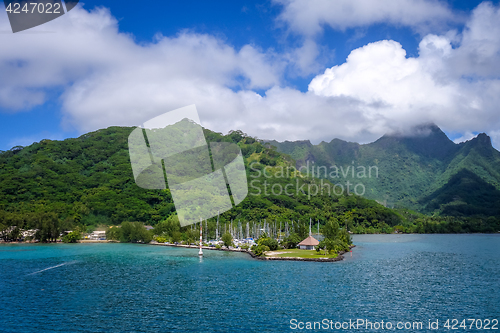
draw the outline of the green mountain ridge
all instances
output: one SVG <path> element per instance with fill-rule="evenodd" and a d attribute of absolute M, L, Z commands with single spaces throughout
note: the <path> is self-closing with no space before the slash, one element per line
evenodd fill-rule
<path fill-rule="evenodd" d="M 294 156 L 299 152 L 303 158 L 295 160 L 275 146 L 264 143 L 239 131 L 233 131 L 226 135 L 203 129 L 207 142 L 228 142 L 237 144 L 242 151 L 249 187 L 249 194 L 240 204 L 220 215 L 220 223 L 227 228 L 248 223 L 253 230 L 259 230 L 265 225 L 286 223 L 301 236 L 307 236 L 309 219 L 322 225 L 330 220 L 356 233 L 400 232 L 495 232 L 500 230 L 500 216 L 488 220 L 486 214 L 496 214 L 497 189 L 492 185 L 484 190 L 473 190 L 479 196 L 490 195 L 494 200 L 481 210 L 473 208 L 480 201 L 467 197 L 467 179 L 472 179 L 476 187 L 488 183 L 484 177 L 496 180 L 498 173 L 491 163 L 498 161 L 498 152 L 491 152 L 485 144 L 489 141 L 482 137 L 458 146 L 458 151 L 445 157 L 433 152 L 430 157 L 415 154 L 415 147 L 400 143 L 401 138 L 386 137 L 371 145 L 362 145 L 336 140 L 315 146 L 307 142 L 285 143 Z M 135 221 L 155 226 L 164 222 L 170 225 L 176 221 L 175 206 L 169 189 L 157 190 L 140 188 L 134 181 L 128 147 L 128 138 L 134 127 L 111 127 L 61 141 L 43 140 L 26 147 L 16 147 L 0 154 L 0 239 L 17 239 L 20 230 L 37 229 L 37 239 L 44 241 L 57 239 L 61 230 L 87 229 L 99 225 L 117 225 L 127 221 Z M 349 168 L 347 174 L 352 176 L 353 158 L 357 161 L 371 161 L 380 169 L 378 178 L 363 178 L 368 192 L 374 191 L 375 181 L 383 180 L 386 185 L 420 194 L 420 198 L 429 198 L 421 203 L 417 197 L 413 198 L 423 212 L 432 213 L 445 210 L 458 217 L 431 217 L 403 208 L 391 209 L 365 197 L 346 192 L 323 191 L 323 185 L 332 189 L 338 179 L 325 180 L 297 170 L 296 166 L 305 161 L 315 161 L 344 163 Z M 423 190 L 414 184 L 399 183 L 394 180 L 413 170 L 435 181 L 441 181 L 443 185 L 429 186 L 423 179 L 419 182 L 428 186 Z M 464 173 L 463 181 L 448 182 L 453 175 L 448 165 L 454 165 L 457 170 L 470 165 L 474 165 L 476 178 Z M 215 236 L 216 217 L 208 220 L 208 232 Z M 459 200 L 449 195 L 457 189 L 465 193 Z M 186 166 L 179 169 L 189 172 L 180 176 L 192 177 L 191 172 L 199 172 Z M 189 226 L 180 228 L 183 235 L 191 235 L 192 231 Z M 394 172 L 393 179 L 384 174 L 388 165 Z M 468 212 L 484 215 L 471 218 L 467 217 Z M 181 162 L 189 164 L 194 155 Z M 437 177 L 431 172 L 442 170 Z M 195 200 L 202 191 L 192 196 Z"/>
<path fill-rule="evenodd" d="M 296 167 L 311 169 L 321 167 L 343 166 L 362 167 L 378 167 L 378 177 L 365 178 L 361 179 L 350 174 L 335 177 L 319 175 L 334 182 L 347 180 L 364 184 L 366 188 L 365 196 L 383 203 L 391 207 L 405 207 L 428 213 L 426 207 L 429 203 L 426 199 L 448 183 L 453 176 L 464 170 L 470 171 L 485 182 L 500 190 L 500 153 L 491 146 L 491 139 L 483 132 L 473 139 L 459 144 L 454 143 L 434 123 L 414 127 L 411 135 L 393 134 L 385 135 L 374 142 L 367 144 L 360 144 L 334 139 L 330 143 L 323 142 L 314 146 L 308 141 L 288 142 L 266 141 L 277 147 L 278 151 L 289 155 L 297 161 Z M 437 208 L 434 213 L 443 213 L 443 209 Z M 480 211 L 475 208 L 469 211 Z"/>
<path fill-rule="evenodd" d="M 176 215 L 175 206 L 169 189 L 159 190 L 140 188 L 134 181 L 128 149 L 128 137 L 135 128 L 121 127 L 111 127 L 82 135 L 78 138 L 61 141 L 43 140 L 26 147 L 15 147 L 9 151 L 0 153 L 0 234 L 11 226 L 16 226 L 20 229 L 36 229 L 47 230 L 42 239 L 54 239 L 57 230 L 71 230 L 77 226 L 116 225 L 126 221 L 136 221 L 152 225 L 171 219 Z M 249 184 L 249 194 L 240 204 L 220 216 L 220 222 L 224 224 L 237 220 L 261 225 L 266 221 L 297 223 L 301 221 L 301 228 L 310 220 L 319 221 L 323 224 L 328 220 L 341 217 L 353 210 L 357 210 L 356 216 L 368 222 L 367 226 L 393 226 L 403 223 L 403 218 L 396 212 L 365 198 L 345 194 L 337 195 L 303 193 L 310 186 L 317 186 L 314 178 L 305 176 L 295 170 L 293 160 L 290 156 L 277 152 L 274 147 L 266 147 L 254 138 L 248 137 L 238 130 L 225 135 L 203 129 L 207 142 L 235 142 L 242 151 Z M 291 194 L 273 193 L 271 189 L 283 189 L 288 185 L 294 185 Z M 291 170 L 291 174 L 283 176 L 277 175 L 283 168 Z M 209 230 L 213 229 L 214 217 L 209 222 Z"/>
<path fill-rule="evenodd" d="M 425 211 L 431 213 L 436 210 L 441 210 L 444 215 L 461 216 L 477 215 L 492 216 L 500 216 L 500 190 L 496 189 L 493 185 L 489 184 L 472 172 L 466 169 L 462 169 L 451 177 L 448 183 L 430 195 L 422 200 L 425 204 Z"/>

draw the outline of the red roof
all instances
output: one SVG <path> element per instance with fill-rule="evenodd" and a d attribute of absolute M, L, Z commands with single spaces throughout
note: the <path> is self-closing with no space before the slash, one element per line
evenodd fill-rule
<path fill-rule="evenodd" d="M 319 244 L 319 241 L 314 238 L 315 237 L 310 236 L 308 237 L 298 244 L 300 247 L 300 245 L 309 246 L 315 246 Z"/>

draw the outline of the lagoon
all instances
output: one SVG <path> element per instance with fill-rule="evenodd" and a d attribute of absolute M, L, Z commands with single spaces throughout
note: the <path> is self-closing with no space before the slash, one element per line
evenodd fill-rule
<path fill-rule="evenodd" d="M 429 320 L 439 322 L 439 331 L 447 331 L 443 326 L 447 319 L 500 319 L 500 234 L 460 235 L 354 235 L 353 257 L 346 253 L 344 261 L 333 263 L 270 261 L 255 260 L 243 253 L 204 250 L 204 258 L 199 258 L 195 249 L 136 244 L 17 244 L 0 246 L 0 331 L 5 332 L 298 332 L 291 323 L 321 322 L 325 319 L 341 323 L 359 319 L 374 322 L 388 321 L 392 323 L 421 322 L 425 325 L 419 332 L 426 332 Z M 325 328 L 305 331 L 337 331 Z"/>

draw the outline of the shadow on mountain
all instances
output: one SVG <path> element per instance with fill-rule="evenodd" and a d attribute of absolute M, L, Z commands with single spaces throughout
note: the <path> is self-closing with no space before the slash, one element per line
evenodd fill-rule
<path fill-rule="evenodd" d="M 471 216 L 475 215 L 496 216 L 500 215 L 500 191 L 496 189 L 493 185 L 489 184 L 474 173 L 466 169 L 462 169 L 452 177 L 443 187 L 421 200 L 423 203 L 428 202 L 425 206 L 425 211 L 430 212 L 437 210 L 441 210 L 441 215 L 458 216 Z"/>

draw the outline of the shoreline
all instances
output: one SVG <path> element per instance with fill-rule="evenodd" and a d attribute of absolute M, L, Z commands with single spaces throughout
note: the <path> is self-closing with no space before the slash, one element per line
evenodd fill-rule
<path fill-rule="evenodd" d="M 259 256 L 255 255 L 252 251 L 240 249 L 234 249 L 222 248 L 218 249 L 214 247 L 202 246 L 202 250 L 219 251 L 234 252 L 245 253 L 251 256 L 253 259 L 267 261 L 275 260 L 284 261 L 300 261 L 323 262 L 336 262 L 341 261 L 345 258 L 343 256 L 346 252 L 341 250 L 336 258 L 311 258 L 289 257 L 277 257 Z M 194 245 L 172 244 L 158 243 L 153 241 L 147 244 L 141 243 L 135 243 L 137 244 L 159 246 L 164 246 L 186 248 L 199 249 L 199 246 Z M 85 244 L 108 243 L 120 243 L 112 240 L 81 240 L 76 243 L 71 244 Z M 35 242 L 0 242 L 0 244 L 69 244 L 71 243 L 55 242 L 45 243 Z M 349 247 L 352 248 L 356 247 L 356 244 Z"/>
<path fill-rule="evenodd" d="M 301 261 L 324 262 L 334 262 L 341 261 L 345 258 L 343 256 L 346 252 L 341 250 L 336 258 L 311 258 L 289 257 L 265 257 L 255 255 L 252 251 L 247 250 L 243 250 L 223 248 L 218 249 L 214 247 L 202 246 L 202 250 L 209 250 L 246 253 L 250 255 L 254 259 L 268 261 L 272 260 L 291 261 Z M 188 248 L 199 249 L 199 246 L 194 245 L 170 244 L 152 242 L 147 244 L 148 245 L 162 246 L 179 247 Z M 351 249 L 357 245 L 350 246 Z"/>
<path fill-rule="evenodd" d="M 66 243 L 61 241 L 49 242 L 42 242 L 22 241 L 10 241 L 8 242 L 0 241 L 0 245 L 3 244 L 74 244 L 83 243 L 81 244 L 90 243 L 119 243 L 118 241 L 112 240 L 80 240 L 75 243 Z"/>

